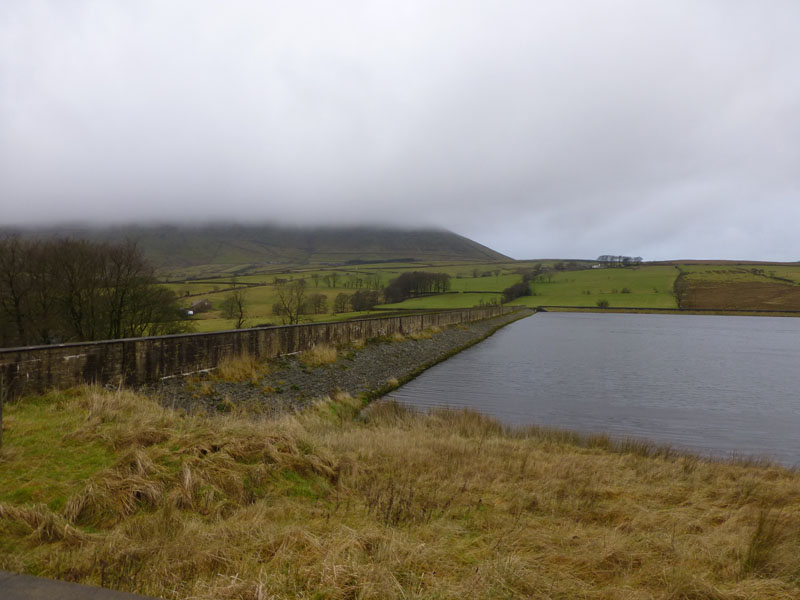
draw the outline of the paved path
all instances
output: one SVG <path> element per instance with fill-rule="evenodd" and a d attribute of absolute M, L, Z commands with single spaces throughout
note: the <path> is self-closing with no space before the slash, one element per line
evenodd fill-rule
<path fill-rule="evenodd" d="M 145 596 L 109 590 L 102 588 L 82 585 L 0 571 L 0 599 L 5 600 L 125 600 L 149 600 Z"/>

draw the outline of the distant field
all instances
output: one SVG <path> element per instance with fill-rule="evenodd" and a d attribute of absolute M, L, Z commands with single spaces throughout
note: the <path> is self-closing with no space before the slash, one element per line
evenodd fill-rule
<path fill-rule="evenodd" d="M 681 306 L 686 309 L 711 309 L 800 310 L 800 265 L 692 265 L 682 265 Z"/>
<path fill-rule="evenodd" d="M 694 263 L 646 265 L 638 267 L 550 271 L 532 285 L 535 295 L 514 300 L 513 305 L 540 306 L 595 307 L 599 301 L 607 301 L 610 308 L 677 309 L 678 305 L 674 292 L 677 277 L 682 273 L 680 283 L 682 307 L 687 309 L 746 310 L 800 310 L 800 265 L 786 264 Z M 222 318 L 220 306 L 234 284 L 244 290 L 247 303 L 247 326 L 282 323 L 281 317 L 272 314 L 272 306 L 277 301 L 276 280 L 306 279 L 307 294 L 323 293 L 328 299 L 328 313 L 304 316 L 305 321 L 338 320 L 361 316 L 367 313 L 332 314 L 334 299 L 340 292 L 351 294 L 370 285 L 382 287 L 404 272 L 418 270 L 447 273 L 452 276 L 450 293 L 415 298 L 395 304 L 380 305 L 378 313 L 390 309 L 458 309 L 500 302 L 502 290 L 520 281 L 523 272 L 538 264 L 551 268 L 555 261 L 500 261 L 471 263 L 446 261 L 380 263 L 299 269 L 236 276 L 230 273 L 218 272 L 216 277 L 168 284 L 183 300 L 185 307 L 202 297 L 212 301 L 213 310 L 193 318 L 196 332 L 207 332 L 230 329 L 234 321 Z"/>
<path fill-rule="evenodd" d="M 592 269 L 552 273 L 552 278 L 543 283 L 534 283 L 532 287 L 536 295 L 515 300 L 512 305 L 536 306 L 547 305 L 580 306 L 595 306 L 598 300 L 607 300 L 612 307 L 678 308 L 673 293 L 673 283 L 679 272 L 672 266 L 645 266 L 637 268 Z M 489 277 L 454 280 L 452 289 L 491 291 L 498 292 L 494 294 L 448 294 L 414 299 L 388 306 L 403 308 L 458 308 L 467 307 L 501 298 L 499 292 L 521 279 L 519 275 L 502 275 Z"/>
<path fill-rule="evenodd" d="M 400 303 L 381 305 L 384 308 L 419 309 L 449 309 L 470 308 L 480 304 L 482 302 L 485 304 L 495 302 L 499 302 L 501 297 L 500 293 L 467 294 L 465 293 L 450 293 L 418 298 L 414 298 Z"/>
<path fill-rule="evenodd" d="M 273 314 L 272 310 L 273 304 L 279 299 L 275 285 L 270 284 L 257 287 L 246 287 L 240 288 L 245 296 L 247 318 L 245 323 L 247 327 L 256 325 L 271 324 L 282 324 L 282 318 Z M 192 319 L 196 332 L 207 332 L 224 330 L 233 328 L 235 321 L 223 318 L 221 314 L 221 306 L 224 300 L 232 292 L 228 291 L 212 292 L 196 297 L 184 298 L 184 304 L 188 307 L 192 302 L 204 297 L 210 300 L 213 307 L 210 312 L 200 314 Z M 321 314 L 311 314 L 302 316 L 304 321 L 333 320 L 345 319 L 364 315 L 369 313 L 359 312 L 351 312 L 334 315 L 332 311 L 335 296 L 342 292 L 352 293 L 356 290 L 339 287 L 335 288 L 329 288 L 322 286 L 314 286 L 310 280 L 307 295 L 322 293 L 328 298 L 328 312 Z"/>
<path fill-rule="evenodd" d="M 515 303 L 531 306 L 543 305 L 592 306 L 599 300 L 607 300 L 611 307 L 629 307 L 672 308 L 677 307 L 673 293 L 673 283 L 678 274 L 677 270 L 671 267 L 646 266 L 637 268 L 592 269 L 582 271 L 558 273 L 551 283 L 533 285 L 536 296 L 526 297 Z"/>
<path fill-rule="evenodd" d="M 235 285 L 244 292 L 247 306 L 247 318 L 245 326 L 282 323 L 282 318 L 273 314 L 272 307 L 278 299 L 276 281 L 305 279 L 307 287 L 307 295 L 322 293 L 328 298 L 328 313 L 302 316 L 304 321 L 335 320 L 355 318 L 372 314 L 363 312 L 333 313 L 335 297 L 341 293 L 351 294 L 359 290 L 367 290 L 370 284 L 382 287 L 404 272 L 418 270 L 450 273 L 452 289 L 459 291 L 481 291 L 490 293 L 455 294 L 412 300 L 410 305 L 381 305 L 381 309 L 399 306 L 403 308 L 468 308 L 483 302 L 499 301 L 501 290 L 520 280 L 519 269 L 530 267 L 533 263 L 518 263 L 513 261 L 468 263 L 447 261 L 431 262 L 407 262 L 379 263 L 320 268 L 304 268 L 283 272 L 273 272 L 245 275 L 221 272 L 214 277 L 164 284 L 182 298 L 183 305 L 188 308 L 195 301 L 205 298 L 212 302 L 212 311 L 193 316 L 192 321 L 196 332 L 212 332 L 234 328 L 235 321 L 223 318 L 221 312 L 222 303 Z M 421 300 L 424 306 L 417 306 Z"/>

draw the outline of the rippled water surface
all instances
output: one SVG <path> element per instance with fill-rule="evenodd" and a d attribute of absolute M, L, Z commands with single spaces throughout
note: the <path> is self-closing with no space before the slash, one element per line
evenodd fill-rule
<path fill-rule="evenodd" d="M 767 456 L 790 465 L 800 465 L 800 319 L 789 318 L 573 313 L 540 313 L 508 325 L 483 342 L 430 369 L 390 395 L 396 399 L 419 408 L 442 407 L 470 407 L 512 425 L 540 424 L 590 432 L 606 432 L 618 437 L 642 437 L 715 455 L 737 454 Z"/>

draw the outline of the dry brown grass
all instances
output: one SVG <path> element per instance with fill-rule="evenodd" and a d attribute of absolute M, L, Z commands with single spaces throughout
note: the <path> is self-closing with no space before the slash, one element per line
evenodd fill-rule
<path fill-rule="evenodd" d="M 759 281 L 744 282 L 709 281 L 689 279 L 689 286 L 682 306 L 686 309 L 698 309 L 743 310 L 752 309 L 777 311 L 784 310 L 800 310 L 800 287 L 780 283 Z"/>
<path fill-rule="evenodd" d="M 309 366 L 321 366 L 336 363 L 338 355 L 336 347 L 326 344 L 317 344 L 310 349 L 300 354 L 300 362 Z"/>
<path fill-rule="evenodd" d="M 490 419 L 470 412 L 438 412 L 428 416 L 414 414 L 394 403 L 376 403 L 361 413 L 361 403 L 343 395 L 317 403 L 307 413 L 264 421 L 235 415 L 192 417 L 162 409 L 147 397 L 89 389 L 63 403 L 58 410 L 84 415 L 70 430 L 53 432 L 87 444 L 100 440 L 116 450 L 116 462 L 83 481 L 60 509 L 22 505 L 7 499 L 0 505 L 0 566 L 170 598 L 230 599 L 293 598 L 489 598 L 731 600 L 800 598 L 800 475 L 779 467 L 705 461 L 639 442 L 626 444 L 546 430 L 509 431 Z M 21 423 L 22 408 L 11 406 L 11 425 Z M 9 463 L 0 459 L 0 479 Z"/>
<path fill-rule="evenodd" d="M 435 335 L 441 333 L 441 328 L 437 326 L 433 326 L 419 332 L 409 335 L 408 337 L 415 340 L 427 339 L 431 339 Z"/>
<path fill-rule="evenodd" d="M 431 339 L 434 334 L 430 329 L 426 329 L 419 332 L 413 333 L 408 335 L 409 339 L 416 340 Z"/>
<path fill-rule="evenodd" d="M 249 353 L 243 353 L 238 355 L 224 358 L 213 372 L 211 376 L 212 379 L 231 382 L 242 382 L 249 381 L 255 385 L 260 381 L 267 372 L 268 368 L 265 361 L 258 360 Z"/>

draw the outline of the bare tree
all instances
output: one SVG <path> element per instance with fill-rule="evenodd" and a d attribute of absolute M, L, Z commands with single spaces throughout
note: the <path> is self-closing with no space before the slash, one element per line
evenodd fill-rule
<path fill-rule="evenodd" d="M 12 237 L 0 241 L 0 324 L 3 328 L 0 332 L 4 338 L 13 339 L 20 345 L 27 345 L 30 339 L 28 334 L 30 294 L 32 285 L 28 270 L 25 265 L 27 261 L 27 249 L 18 237 Z"/>
<path fill-rule="evenodd" d="M 337 295 L 334 300 L 334 313 L 342 313 L 350 311 L 350 304 L 351 296 L 346 293 L 342 292 Z"/>
<path fill-rule="evenodd" d="M 273 313 L 277 315 L 282 316 L 285 323 L 294 324 L 299 323 L 306 295 L 306 284 L 304 279 L 298 281 L 276 285 L 278 299 L 273 306 Z"/>
<path fill-rule="evenodd" d="M 181 317 L 179 305 L 174 293 L 158 284 L 151 267 L 144 259 L 134 244 L 95 243 L 65 239 L 36 241 L 9 238 L 0 240 L 0 345 L 23 345 L 105 339 L 186 331 L 189 323 Z"/>
<path fill-rule="evenodd" d="M 379 302 L 380 294 L 376 291 L 359 290 L 352 295 L 349 299 L 351 307 L 353 311 L 362 311 L 371 310 Z"/>
<path fill-rule="evenodd" d="M 327 298 L 325 294 L 320 293 L 316 293 L 310 295 L 306 303 L 308 308 L 303 312 L 312 312 L 315 314 L 323 314 L 327 312 Z"/>
<path fill-rule="evenodd" d="M 242 329 L 246 319 L 246 303 L 244 291 L 240 289 L 236 289 L 226 296 L 221 305 L 222 312 L 224 317 L 230 319 L 234 319 L 236 322 L 235 329 Z"/>

